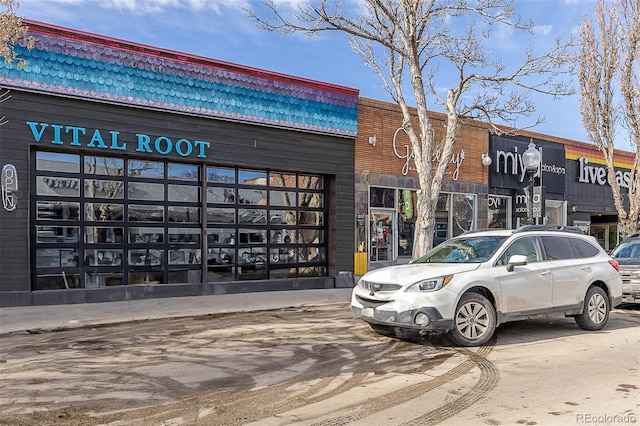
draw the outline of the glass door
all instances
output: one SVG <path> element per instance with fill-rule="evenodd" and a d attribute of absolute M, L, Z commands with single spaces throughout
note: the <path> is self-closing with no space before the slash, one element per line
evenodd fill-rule
<path fill-rule="evenodd" d="M 394 211 L 370 210 L 370 234 L 371 238 L 370 261 L 374 262 L 383 261 L 389 261 L 395 258 L 393 251 L 394 235 L 394 220 L 395 216 Z"/>

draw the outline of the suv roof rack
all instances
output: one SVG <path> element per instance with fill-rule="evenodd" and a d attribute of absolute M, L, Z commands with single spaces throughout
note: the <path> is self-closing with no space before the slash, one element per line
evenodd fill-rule
<path fill-rule="evenodd" d="M 549 227 L 545 225 L 526 225 L 518 228 L 513 232 L 516 233 L 531 231 L 555 231 L 568 232 L 580 234 L 584 235 L 584 231 L 580 227 L 574 226 L 563 226 Z"/>
<path fill-rule="evenodd" d="M 478 229 L 474 229 L 466 231 L 462 234 L 470 234 L 483 232 L 490 231 L 494 231 L 499 230 L 501 229 L 493 228 L 476 228 Z"/>

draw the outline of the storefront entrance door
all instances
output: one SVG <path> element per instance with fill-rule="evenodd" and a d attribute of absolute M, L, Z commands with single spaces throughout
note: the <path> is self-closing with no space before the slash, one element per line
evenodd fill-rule
<path fill-rule="evenodd" d="M 394 219 L 395 215 L 393 211 L 370 210 L 370 235 L 371 241 L 370 262 L 386 261 L 390 261 L 395 258 L 393 250 L 394 244 L 394 228 L 395 230 Z"/>
<path fill-rule="evenodd" d="M 619 237 L 617 227 L 617 223 L 601 224 L 593 224 L 592 222 L 590 230 L 590 235 L 595 237 L 598 241 L 601 246 L 608 252 L 612 251 L 619 242 Z"/>

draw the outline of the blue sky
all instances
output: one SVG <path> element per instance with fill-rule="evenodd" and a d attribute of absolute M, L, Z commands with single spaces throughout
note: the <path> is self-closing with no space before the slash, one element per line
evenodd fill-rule
<path fill-rule="evenodd" d="M 20 0 L 17 14 L 25 18 L 161 48 L 173 50 L 262 69 L 359 89 L 361 96 L 391 102 L 390 96 L 383 90 L 379 77 L 362 65 L 360 57 L 350 49 L 347 35 L 325 33 L 311 39 L 299 34 L 283 36 L 258 29 L 242 10 L 244 6 L 257 4 L 257 0 Z M 596 0 L 515 0 L 514 4 L 518 12 L 537 23 L 535 37 L 525 39 L 513 33 L 499 33 L 493 48 L 507 63 L 533 44 L 541 49 L 552 45 L 554 39 L 558 37 L 564 40 L 576 32 L 586 14 L 593 14 Z M 587 142 L 578 109 L 578 97 L 575 95 L 558 101 L 544 96 L 533 97 L 537 107 L 537 114 L 545 118 L 545 122 L 530 130 L 542 133 Z M 294 4 L 299 0 L 275 0 L 284 6 Z M 535 122 L 532 118 L 517 121 L 523 127 Z M 431 104 L 429 110 L 442 111 L 437 105 Z M 353 5 L 357 0 L 342 0 Z"/>

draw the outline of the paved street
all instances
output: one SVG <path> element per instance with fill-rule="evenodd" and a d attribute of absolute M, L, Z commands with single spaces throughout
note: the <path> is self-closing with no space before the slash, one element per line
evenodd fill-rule
<path fill-rule="evenodd" d="M 114 305 L 109 316 L 97 305 L 82 325 L 77 313 L 91 306 L 69 306 L 66 314 L 60 314 L 49 329 L 35 327 L 1 334 L 0 360 L 3 381 L 0 390 L 0 425 L 287 425 L 495 425 L 638 424 L 640 410 L 640 308 L 627 306 L 613 311 L 607 328 L 599 333 L 580 330 L 572 319 L 560 318 L 510 323 L 500 327 L 494 341 L 484 347 L 468 349 L 452 347 L 442 338 L 409 343 L 371 333 L 367 325 L 351 317 L 347 302 L 330 300 L 345 294 L 308 292 L 304 303 L 292 305 L 289 292 L 261 295 L 270 309 L 252 310 L 246 300 L 244 312 L 200 312 L 195 306 L 189 315 L 173 315 L 173 311 L 188 300 L 154 301 L 167 310 L 165 319 L 149 307 L 137 310 L 138 319 L 117 323 L 107 319 L 117 317 L 121 307 Z M 231 298 L 217 304 L 220 311 L 231 308 Z M 89 320 L 102 315 L 104 324 Z M 71 327 L 58 327 L 65 320 Z M 2 319 L 18 316 L 4 313 Z"/>

